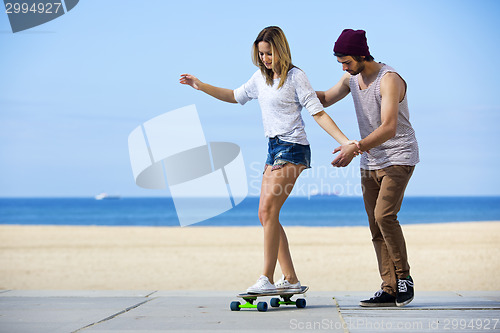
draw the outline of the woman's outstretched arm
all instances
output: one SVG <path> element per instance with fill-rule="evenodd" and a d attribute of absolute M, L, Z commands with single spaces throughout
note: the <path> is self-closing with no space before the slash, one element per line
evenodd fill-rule
<path fill-rule="evenodd" d="M 223 101 L 231 103 L 237 103 L 236 99 L 235 101 L 233 90 L 224 88 L 217 87 L 204 83 L 194 76 L 189 74 L 182 74 L 180 79 L 180 83 L 183 84 L 188 85 L 192 87 L 197 90 L 203 91 L 209 95 Z"/>

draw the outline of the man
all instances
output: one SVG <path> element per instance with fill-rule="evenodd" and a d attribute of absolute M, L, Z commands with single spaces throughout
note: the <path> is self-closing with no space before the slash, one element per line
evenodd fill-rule
<path fill-rule="evenodd" d="M 326 91 L 318 91 L 317 94 L 324 107 L 328 107 L 351 93 L 353 98 L 362 140 L 355 145 L 344 145 L 334 151 L 340 153 L 331 164 L 337 167 L 346 167 L 358 152 L 363 152 L 360 163 L 364 203 L 368 218 L 382 282 L 381 289 L 371 298 L 360 302 L 361 306 L 373 307 L 382 306 L 403 306 L 411 302 L 414 296 L 414 288 L 407 257 L 406 245 L 402 230 L 397 218 L 408 182 L 419 159 L 418 145 L 415 137 L 415 133 L 409 121 L 409 114 L 406 93 L 406 83 L 394 69 L 382 63 L 375 62 L 369 52 L 365 31 L 345 29 L 334 45 L 334 52 L 345 73 L 337 84 Z"/>

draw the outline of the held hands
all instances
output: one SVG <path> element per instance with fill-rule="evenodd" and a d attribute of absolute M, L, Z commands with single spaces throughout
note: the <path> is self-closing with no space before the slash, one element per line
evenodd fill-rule
<path fill-rule="evenodd" d="M 188 85 L 192 87 L 197 90 L 199 90 L 202 82 L 196 77 L 192 75 L 188 74 L 182 74 L 180 80 L 178 81 L 182 84 Z"/>
<path fill-rule="evenodd" d="M 333 152 L 333 154 L 340 153 L 334 160 L 331 164 L 335 167 L 345 167 L 350 164 L 353 158 L 358 155 L 363 153 L 359 147 L 359 142 L 355 140 L 351 140 L 341 146 L 337 147 Z"/>

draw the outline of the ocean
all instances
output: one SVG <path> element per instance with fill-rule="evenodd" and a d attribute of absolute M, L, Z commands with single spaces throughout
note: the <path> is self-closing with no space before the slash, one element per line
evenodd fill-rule
<path fill-rule="evenodd" d="M 110 226 L 179 226 L 178 220 L 172 198 L 126 198 L 110 200 L 96 200 L 92 198 L 0 198 L 0 224 L 35 225 L 87 225 Z M 464 221 L 485 221 L 500 220 L 500 197 L 405 197 L 399 216 L 400 224 L 459 222 Z M 280 220 L 284 226 L 311 226 L 315 227 L 332 226 L 364 226 L 368 224 L 362 198 L 355 197 L 314 196 L 310 198 L 302 197 L 290 197 L 282 208 Z M 247 197 L 243 202 L 234 208 L 218 216 L 190 226 L 260 226 L 257 214 L 259 197 Z"/>

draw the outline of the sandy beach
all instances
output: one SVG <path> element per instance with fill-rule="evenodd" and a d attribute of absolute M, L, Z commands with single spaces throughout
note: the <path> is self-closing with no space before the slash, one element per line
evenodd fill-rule
<path fill-rule="evenodd" d="M 160 227 L 32 226 L 0 225 L 0 289 L 88 290 L 243 290 L 255 282 L 261 272 L 263 245 L 263 233 L 260 227 Z M 416 290 L 428 291 L 437 290 L 449 291 L 466 290 L 500 290 L 500 285 L 492 278 L 500 272 L 500 221 L 456 223 L 404 225 L 412 276 L 415 280 Z M 376 291 L 381 285 L 368 227 L 287 227 L 286 229 L 297 272 L 302 283 L 317 291 L 327 290 Z M 275 277 L 281 274 L 278 266 Z"/>

